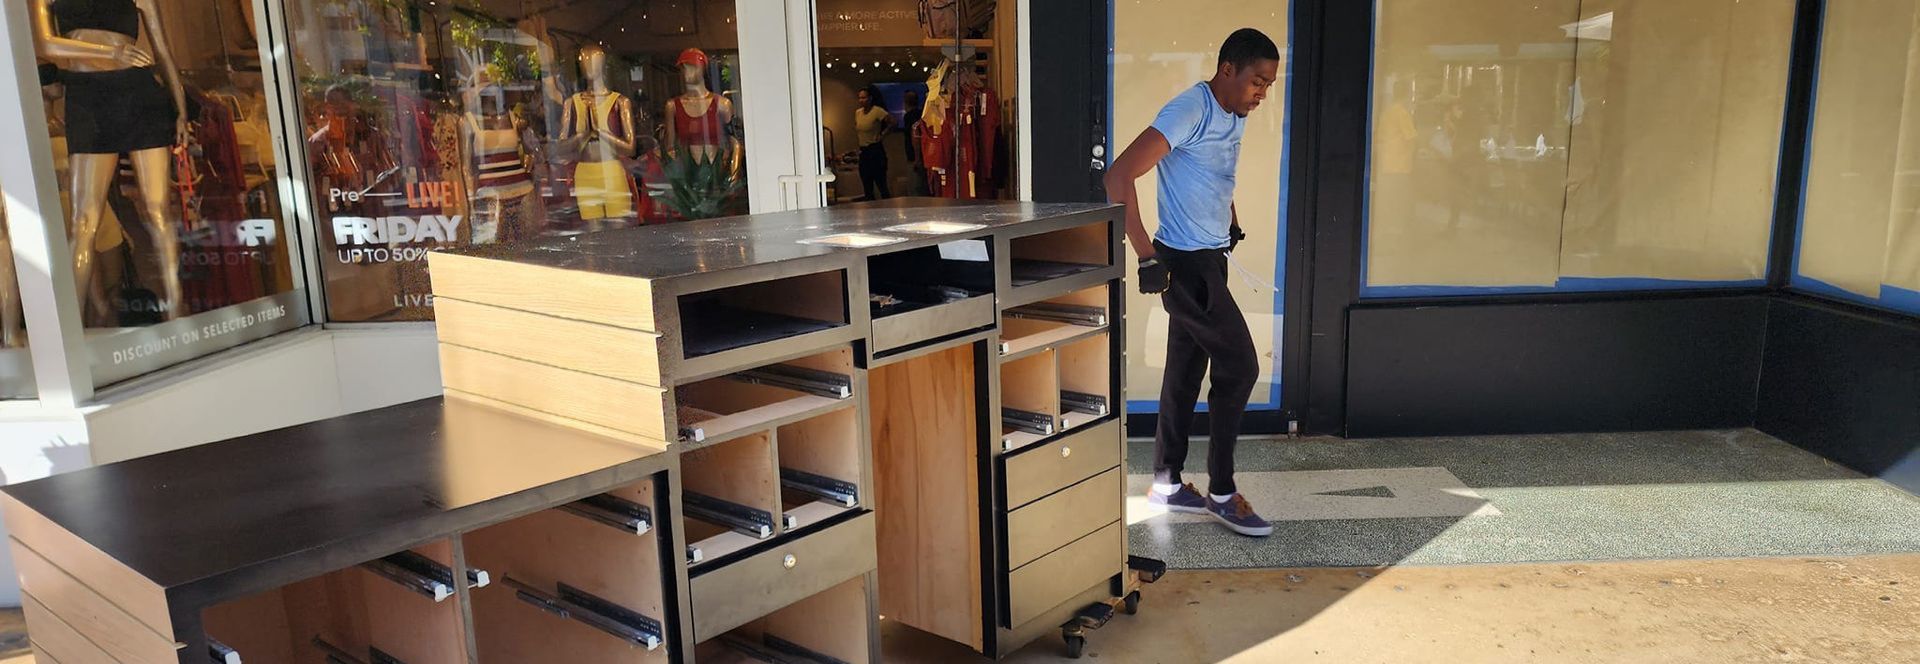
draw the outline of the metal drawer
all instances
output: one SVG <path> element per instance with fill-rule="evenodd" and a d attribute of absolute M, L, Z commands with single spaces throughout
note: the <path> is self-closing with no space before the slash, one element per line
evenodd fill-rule
<path fill-rule="evenodd" d="M 1020 453 L 1005 459 L 1005 507 L 1011 511 L 1118 465 L 1121 459 L 1121 422 L 1116 418 L 1045 444 L 1035 445 Z"/>
<path fill-rule="evenodd" d="M 1122 518 L 1124 482 L 1122 468 L 1115 468 L 1010 513 L 1007 519 L 1008 568 L 1016 569 Z"/>
<path fill-rule="evenodd" d="M 872 342 L 876 353 L 927 341 L 960 332 L 992 326 L 995 322 L 994 296 L 984 295 L 876 319 L 872 320 Z"/>
<path fill-rule="evenodd" d="M 1009 615 L 1012 626 L 1019 626 L 1070 599 L 1122 572 L 1125 564 L 1124 524 L 1117 521 L 1009 574 Z"/>
<path fill-rule="evenodd" d="M 696 641 L 705 641 L 800 600 L 819 593 L 877 568 L 875 517 L 870 513 L 782 544 L 757 555 L 735 561 L 690 579 L 690 591 Z"/>

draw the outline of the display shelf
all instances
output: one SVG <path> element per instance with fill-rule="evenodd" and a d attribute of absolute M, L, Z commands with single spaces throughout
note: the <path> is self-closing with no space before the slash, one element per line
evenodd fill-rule
<path fill-rule="evenodd" d="M 1001 312 L 1002 341 L 999 350 L 1004 361 L 1016 359 L 1040 350 L 1058 348 L 1104 332 L 1111 324 L 1109 286 L 1101 285 L 1076 291 L 1030 304 L 1007 308 Z"/>
<path fill-rule="evenodd" d="M 685 452 L 682 457 L 683 508 L 688 545 L 699 551 L 699 564 L 713 564 L 779 532 L 778 516 L 782 513 L 778 474 L 771 433 L 759 432 L 721 443 Z"/>
<path fill-rule="evenodd" d="M 782 494 L 782 511 L 787 517 L 782 524 L 789 528 L 804 528 L 863 505 L 862 499 L 867 493 L 863 477 L 866 462 L 858 412 L 852 409 L 844 409 L 779 427 L 775 434 Z"/>
<path fill-rule="evenodd" d="M 830 412 L 855 407 L 852 376 L 854 370 L 851 350 L 844 348 L 684 385 L 675 389 L 676 425 L 679 439 L 691 449 L 825 415 Z"/>
<path fill-rule="evenodd" d="M 678 302 L 684 357 L 693 359 L 848 325 L 845 274 L 839 270 L 797 276 L 768 280 L 679 296 Z"/>
<path fill-rule="evenodd" d="M 1062 346 L 1057 354 L 1061 398 L 1062 426 L 1063 430 L 1072 430 L 1108 416 L 1112 413 L 1112 342 L 1107 334 L 1102 333 Z"/>
<path fill-rule="evenodd" d="M 876 350 L 884 351 L 966 331 L 990 327 L 993 323 L 994 265 L 990 240 L 967 239 L 872 256 L 867 260 L 873 340 Z"/>

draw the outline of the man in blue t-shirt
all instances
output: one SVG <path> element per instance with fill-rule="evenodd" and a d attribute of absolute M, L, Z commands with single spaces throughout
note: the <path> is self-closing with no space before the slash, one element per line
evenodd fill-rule
<path fill-rule="evenodd" d="M 1214 77 L 1181 93 L 1165 106 L 1152 124 L 1119 155 L 1104 179 L 1111 201 L 1126 204 L 1126 236 L 1140 258 L 1139 287 L 1144 294 L 1160 294 L 1170 318 L 1166 371 L 1160 395 L 1154 478 L 1148 501 L 1173 511 L 1211 514 L 1231 531 L 1250 536 L 1269 536 L 1273 528 L 1255 512 L 1233 483 L 1234 451 L 1241 420 L 1258 375 L 1258 359 L 1245 318 L 1227 288 L 1227 254 L 1243 237 L 1233 204 L 1236 168 L 1247 115 L 1260 105 L 1279 76 L 1280 55 L 1274 41 L 1255 29 L 1241 29 L 1230 35 L 1221 48 Z M 1195 405 L 1210 363 L 1213 383 L 1208 397 L 1210 433 L 1208 462 L 1209 496 L 1181 481 Z M 1135 180 L 1157 167 L 1159 224 L 1151 242 L 1140 216 Z"/>

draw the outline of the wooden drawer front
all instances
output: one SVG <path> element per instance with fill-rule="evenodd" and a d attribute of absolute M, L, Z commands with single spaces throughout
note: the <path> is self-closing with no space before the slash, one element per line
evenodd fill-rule
<path fill-rule="evenodd" d="M 1010 513 L 1007 520 L 1008 568 L 1016 569 L 1122 518 L 1124 485 L 1122 469 L 1115 468 Z"/>
<path fill-rule="evenodd" d="M 1121 423 L 1117 418 L 1044 445 L 1036 445 L 1017 455 L 1007 458 L 1005 462 L 1006 508 L 1012 510 L 1118 465 L 1121 457 Z"/>
<path fill-rule="evenodd" d="M 877 568 L 875 517 L 870 513 L 694 577 L 690 583 L 696 641 L 705 641 L 802 599 L 814 595 Z"/>
<path fill-rule="evenodd" d="M 1121 572 L 1125 564 L 1124 523 L 1115 522 L 1009 574 L 1009 604 L 1011 625 L 1019 626 Z"/>
<path fill-rule="evenodd" d="M 995 302 L 992 296 L 981 296 L 876 319 L 872 323 L 874 350 L 883 351 L 926 341 L 958 332 L 991 326 L 995 321 Z"/>

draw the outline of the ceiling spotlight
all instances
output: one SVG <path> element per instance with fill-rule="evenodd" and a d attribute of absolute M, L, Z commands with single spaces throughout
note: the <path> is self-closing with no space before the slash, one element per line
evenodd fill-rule
<path fill-rule="evenodd" d="M 830 69 L 833 67 L 834 63 L 833 62 L 829 62 L 825 64 L 826 68 Z"/>
<path fill-rule="evenodd" d="M 880 65 L 878 61 L 876 60 L 873 64 L 874 67 L 879 67 Z"/>

